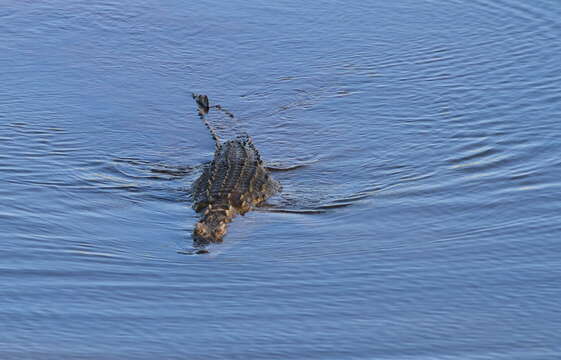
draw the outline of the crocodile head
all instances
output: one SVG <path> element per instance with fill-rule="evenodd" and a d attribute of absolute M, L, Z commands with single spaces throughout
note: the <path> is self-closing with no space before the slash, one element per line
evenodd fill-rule
<path fill-rule="evenodd" d="M 226 233 L 227 229 L 227 225 L 229 218 L 227 214 L 222 212 L 218 213 L 212 213 L 205 216 L 197 223 L 193 232 L 193 239 L 196 243 L 200 244 L 204 244 L 222 242 L 223 238 Z"/>
<path fill-rule="evenodd" d="M 221 224 L 216 227 L 212 227 L 202 222 L 198 222 L 195 227 L 193 234 L 193 238 L 196 243 L 203 244 L 211 243 L 222 242 L 224 236 L 226 232 L 226 223 Z"/>

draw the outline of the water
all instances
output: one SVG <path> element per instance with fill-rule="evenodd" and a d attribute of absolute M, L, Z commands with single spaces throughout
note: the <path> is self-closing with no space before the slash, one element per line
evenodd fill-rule
<path fill-rule="evenodd" d="M 0 359 L 561 359 L 561 276 L 560 127 L 561 8 L 557 1 L 459 1 L 277 2 L 266 5 L 256 1 L 206 2 L 6 1 L 0 10 L 0 257 Z M 285 189 L 266 206 L 232 222 L 224 244 L 213 246 L 208 255 L 188 256 L 180 253 L 191 246 L 190 234 L 198 216 L 190 209 L 189 188 L 213 153 L 212 139 L 197 118 L 190 91 L 204 92 L 236 115 L 269 163 L 294 170 L 274 173 Z"/>

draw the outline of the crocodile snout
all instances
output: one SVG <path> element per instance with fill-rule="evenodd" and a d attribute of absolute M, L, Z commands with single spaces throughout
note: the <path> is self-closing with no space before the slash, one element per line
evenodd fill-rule
<path fill-rule="evenodd" d="M 224 236 L 226 232 L 226 224 L 224 223 L 219 224 L 216 226 L 212 227 L 207 224 L 202 222 L 198 222 L 195 227 L 193 233 L 193 237 L 194 241 L 200 244 L 204 244 L 222 242 Z"/>

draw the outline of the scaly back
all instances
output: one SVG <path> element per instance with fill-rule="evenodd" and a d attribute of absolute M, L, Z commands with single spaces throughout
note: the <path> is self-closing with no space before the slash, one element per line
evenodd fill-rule
<path fill-rule="evenodd" d="M 206 115 L 212 107 L 227 113 L 232 118 L 231 113 L 227 112 L 218 105 L 209 106 L 207 97 L 203 95 L 192 95 L 199 107 L 199 115 L 209 130 L 216 144 L 216 148 L 213 160 L 203 168 L 203 172 L 193 185 L 192 191 L 194 203 L 193 208 L 198 212 L 202 212 L 203 216 L 196 226 L 194 232 L 194 239 L 200 243 L 220 241 L 226 230 L 225 224 L 229 222 L 237 213 L 243 214 L 275 193 L 280 190 L 280 184 L 273 179 L 265 167 L 258 151 L 247 133 L 222 143 L 213 126 L 206 120 Z"/>

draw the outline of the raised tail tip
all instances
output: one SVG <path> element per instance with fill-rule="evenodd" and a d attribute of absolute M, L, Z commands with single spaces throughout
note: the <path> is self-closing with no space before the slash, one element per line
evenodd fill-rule
<path fill-rule="evenodd" d="M 208 96 L 206 95 L 192 93 L 192 96 L 201 111 L 206 114 L 209 110 L 209 103 Z"/>

